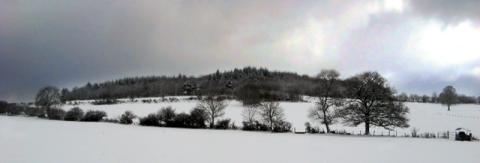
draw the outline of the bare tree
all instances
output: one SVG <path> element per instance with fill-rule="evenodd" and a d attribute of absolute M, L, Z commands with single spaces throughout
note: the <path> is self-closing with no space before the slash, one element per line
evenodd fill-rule
<path fill-rule="evenodd" d="M 244 121 L 249 122 L 254 122 L 256 119 L 258 115 L 258 107 L 254 106 L 248 106 L 244 108 L 242 112 L 242 116 Z"/>
<path fill-rule="evenodd" d="M 348 94 L 352 100 L 348 106 L 340 110 L 339 114 L 344 120 L 348 124 L 355 126 L 363 123 L 365 126 L 365 135 L 369 135 L 369 130 L 371 125 L 385 128 L 386 129 L 390 129 L 393 127 L 409 127 L 406 115 L 409 111 L 408 107 L 404 106 L 402 102 L 395 102 L 394 92 L 392 88 L 387 85 L 387 81 L 379 74 L 376 72 L 366 72 L 355 76 L 347 80 L 348 84 Z"/>
<path fill-rule="evenodd" d="M 338 110 L 335 110 L 335 107 L 339 107 L 343 106 L 343 102 L 344 103 L 342 99 L 331 99 L 328 104 L 322 104 L 319 102 L 317 102 L 314 108 L 310 109 L 308 116 L 310 119 L 318 121 L 322 124 L 324 124 L 327 132 L 328 134 L 331 130 L 329 126 L 337 122 L 338 117 L 339 119 Z M 329 105 L 329 107 L 325 107 L 325 105 Z"/>
<path fill-rule="evenodd" d="M 35 101 L 35 105 L 46 108 L 47 110 L 51 108 L 53 106 L 62 104 L 61 103 L 61 96 L 60 91 L 58 88 L 50 86 L 48 86 L 39 90 L 39 91 L 36 96 Z"/>
<path fill-rule="evenodd" d="M 424 103 L 430 102 L 429 101 L 430 97 L 429 97 L 426 95 L 422 95 L 421 100 L 422 98 L 421 102 Z"/>
<path fill-rule="evenodd" d="M 330 125 L 334 123 L 336 117 L 332 107 L 333 105 L 340 106 L 341 104 L 342 98 L 338 98 L 339 94 L 338 80 L 339 74 L 336 70 L 322 70 L 316 77 L 321 80 L 317 93 L 319 101 L 317 102 L 315 107 L 310 111 L 309 116 L 311 119 L 320 121 L 320 123 L 325 125 L 328 134 L 330 131 Z"/>
<path fill-rule="evenodd" d="M 409 101 L 412 102 L 421 102 L 421 96 L 420 96 L 416 94 L 411 94 L 409 97 Z"/>
<path fill-rule="evenodd" d="M 215 120 L 215 119 L 224 115 L 225 113 L 224 111 L 227 106 L 227 105 L 226 101 L 217 97 L 211 96 L 209 96 L 199 101 L 197 108 L 204 110 L 205 112 L 208 116 L 208 120 L 210 123 L 210 128 L 214 128 Z"/>
<path fill-rule="evenodd" d="M 433 103 L 437 103 L 438 101 L 438 96 L 436 92 L 434 92 L 431 97 L 431 102 Z"/>
<path fill-rule="evenodd" d="M 405 93 L 401 93 L 401 94 L 397 96 L 397 100 L 403 102 L 409 101 L 408 100 L 408 95 Z"/>
<path fill-rule="evenodd" d="M 270 102 L 262 102 L 259 108 L 260 108 L 260 114 L 265 124 L 268 125 L 269 128 L 272 132 L 274 128 L 276 123 L 283 121 L 284 117 L 283 109 L 280 107 L 278 102 L 272 102 L 268 101 Z"/>
<path fill-rule="evenodd" d="M 449 85 L 450 86 L 446 86 L 443 90 L 441 94 L 440 92 L 439 99 L 440 103 L 444 104 L 442 105 L 447 105 L 448 109 L 449 112 L 450 110 L 450 106 L 456 104 L 457 102 L 458 97 L 456 91 L 454 87 Z"/>
<path fill-rule="evenodd" d="M 163 125 L 170 127 L 174 124 L 174 120 L 176 116 L 175 109 L 174 109 L 170 106 L 166 106 L 168 107 L 162 107 L 157 113 L 158 119 L 163 123 L 164 123 Z"/>

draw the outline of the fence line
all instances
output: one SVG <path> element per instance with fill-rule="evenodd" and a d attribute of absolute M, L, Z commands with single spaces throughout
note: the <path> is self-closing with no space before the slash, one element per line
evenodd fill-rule
<path fill-rule="evenodd" d="M 448 130 L 439 132 L 421 132 L 420 133 L 418 129 L 411 129 L 413 130 L 409 132 L 405 131 L 390 130 L 386 131 L 383 130 L 379 131 L 375 130 L 371 130 L 370 135 L 367 136 L 389 137 L 406 137 L 419 138 L 440 139 L 451 139 L 455 138 L 455 132 L 453 131 Z M 333 131 L 332 129 L 330 134 L 349 135 L 356 135 L 360 136 L 360 135 L 364 136 L 364 134 L 363 130 L 358 130 L 348 131 L 345 129 L 340 130 L 334 129 Z M 323 129 L 320 129 L 316 131 L 321 134 L 325 134 L 327 132 Z"/>

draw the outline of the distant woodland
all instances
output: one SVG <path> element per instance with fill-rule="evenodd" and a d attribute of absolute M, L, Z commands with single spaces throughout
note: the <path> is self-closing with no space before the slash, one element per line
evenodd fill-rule
<path fill-rule="evenodd" d="M 186 95 L 192 95 L 199 96 L 212 95 L 216 96 L 221 95 L 238 99 L 247 98 L 265 99 L 279 101 L 299 101 L 301 95 L 317 96 L 326 90 L 322 87 L 326 81 L 318 76 L 298 75 L 300 74 L 290 72 L 272 71 L 265 68 L 245 67 L 245 68 L 222 72 L 218 70 L 213 73 L 196 77 L 181 74 L 174 76 L 160 76 L 132 77 L 98 83 L 88 83 L 83 86 L 74 88 L 70 90 L 65 88 L 61 90 L 62 101 L 97 99 L 114 99 L 121 98 L 154 97 Z M 439 103 L 440 94 L 434 93 L 430 95 L 422 95 L 401 93 L 395 92 L 397 101 Z M 337 93 L 329 96 L 336 96 L 349 97 L 348 93 L 344 93 L 348 86 L 348 79 L 337 79 L 336 84 Z M 480 97 L 475 97 L 459 94 L 457 103 L 480 103 Z"/>
<path fill-rule="evenodd" d="M 223 72 L 217 71 L 214 73 L 197 77 L 188 76 L 181 74 L 174 76 L 155 76 L 126 78 L 99 83 L 88 83 L 81 87 L 76 87 L 71 90 L 66 89 L 62 89 L 62 93 L 64 100 L 104 99 L 116 98 L 154 97 L 164 96 L 187 95 L 234 95 L 240 93 L 241 88 L 248 87 L 258 89 L 263 92 L 281 100 L 297 100 L 299 95 L 314 95 L 314 90 L 321 80 L 305 75 L 299 75 L 295 73 L 288 72 L 270 71 L 264 68 L 246 67 L 246 68 Z"/>

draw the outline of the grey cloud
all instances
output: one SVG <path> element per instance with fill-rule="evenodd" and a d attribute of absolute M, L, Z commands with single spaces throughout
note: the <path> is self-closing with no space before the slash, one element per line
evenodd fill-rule
<path fill-rule="evenodd" d="M 375 15 L 371 16 L 367 25 L 350 31 L 349 37 L 341 41 L 340 46 L 333 53 L 340 56 L 342 60 L 336 68 L 346 76 L 354 75 L 363 71 L 369 71 L 374 70 L 378 71 L 388 78 L 391 85 L 395 87 L 400 92 L 427 94 L 434 92 L 438 92 L 447 85 L 454 85 L 460 93 L 471 95 L 476 95 L 480 94 L 480 76 L 470 73 L 473 68 L 480 67 L 479 62 L 472 62 L 468 64 L 458 65 L 452 65 L 440 67 L 433 64 L 429 60 L 419 59 L 420 54 L 414 50 L 412 51 L 408 45 L 414 36 L 409 34 L 414 33 L 420 28 L 418 25 L 423 23 L 411 15 L 404 13 L 387 13 L 385 14 Z"/>
<path fill-rule="evenodd" d="M 469 20 L 476 22 L 480 21 L 480 11 L 479 9 L 480 5 L 480 1 L 476 0 L 411 0 L 409 2 L 414 12 L 421 14 L 421 15 L 438 19 L 447 23 L 458 23 L 462 21 Z"/>
<path fill-rule="evenodd" d="M 415 60 L 416 55 L 403 50 L 412 31 L 416 28 L 415 15 L 410 13 L 383 12 L 373 13 L 364 8 L 365 4 L 372 2 L 367 0 L 355 1 L 221 1 L 133 1 L 126 0 L 40 1 L 6 1 L 0 1 L 0 73 L 3 77 L 0 81 L 0 99 L 15 101 L 30 101 L 39 88 L 46 85 L 55 85 L 61 87 L 69 87 L 81 85 L 89 81 L 104 81 L 127 76 L 150 75 L 171 75 L 182 73 L 196 75 L 243 66 L 260 66 L 272 69 L 293 71 L 312 75 L 324 68 L 337 68 L 346 76 L 367 70 L 377 70 L 391 77 L 392 84 L 400 89 L 407 89 L 408 82 L 414 82 L 417 74 L 430 73 L 429 64 Z M 298 36 L 295 29 L 308 30 L 308 20 L 313 20 L 321 26 L 320 34 L 322 51 L 318 58 L 309 50 L 289 51 L 279 47 L 286 38 Z M 438 12 L 427 3 L 415 5 L 414 10 L 423 15 Z M 308 43 L 314 33 L 305 30 L 300 36 Z M 474 18 L 478 16 L 465 12 L 457 16 Z M 455 8 L 442 12 L 455 14 Z M 475 67 L 480 65 L 471 65 L 467 68 Z"/>
<path fill-rule="evenodd" d="M 284 30 L 294 25 L 302 13 L 298 14 L 288 7 L 288 1 L 273 3 L 269 1 L 246 2 L 242 1 L 212 2 L 166 1 L 105 1 L 88 0 L 84 1 L 0 1 L 0 55 L 0 72 L 9 78 L 3 78 L 0 88 L 0 98 L 11 99 L 31 99 L 37 88 L 46 85 L 69 86 L 90 81 L 108 80 L 119 77 L 139 75 L 169 75 L 181 73 L 196 74 L 211 72 L 217 69 L 226 69 L 250 65 L 263 66 L 272 61 L 273 54 L 260 55 L 250 50 L 258 46 L 265 46 Z"/>
<path fill-rule="evenodd" d="M 425 94 L 429 95 L 434 92 L 440 93 L 445 86 L 450 85 L 454 86 L 458 93 L 462 94 L 473 95 L 480 95 L 480 80 L 478 77 L 466 74 L 464 74 L 453 80 L 446 80 L 440 76 L 432 76 L 426 77 L 422 75 L 416 75 L 411 77 L 417 77 L 417 80 L 408 80 L 401 84 L 401 87 L 398 88 L 399 91 L 415 93 L 420 94 Z"/>

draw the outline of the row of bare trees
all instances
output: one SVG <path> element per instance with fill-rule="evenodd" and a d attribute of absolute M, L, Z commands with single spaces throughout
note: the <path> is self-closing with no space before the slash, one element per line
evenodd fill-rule
<path fill-rule="evenodd" d="M 281 108 L 279 102 L 271 101 L 263 101 L 257 104 L 247 105 L 244 109 L 242 113 L 243 120 L 243 126 L 244 130 L 260 130 L 276 132 L 285 132 L 290 131 L 291 127 L 290 123 L 285 121 L 285 117 L 283 108 Z"/>
<path fill-rule="evenodd" d="M 440 103 L 449 106 L 456 104 L 476 104 L 474 103 L 480 104 L 480 96 L 478 97 L 470 96 L 462 94 L 457 93 L 455 88 L 453 86 L 449 85 L 445 87 L 444 87 L 440 94 L 434 93 L 430 96 L 426 95 L 422 95 L 412 94 L 408 95 L 405 93 L 401 93 L 398 95 L 396 97 L 398 101 L 407 102 L 412 102 L 431 103 Z"/>

